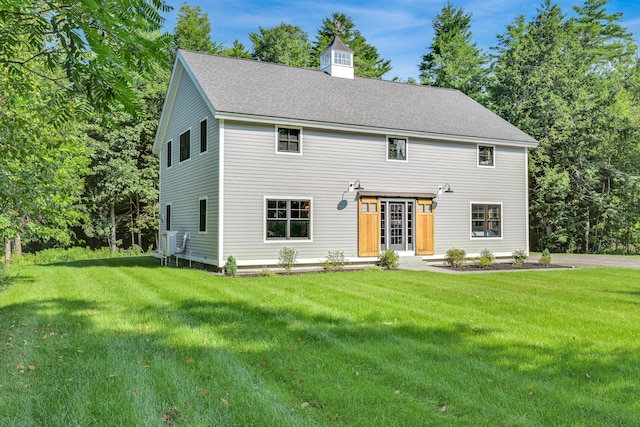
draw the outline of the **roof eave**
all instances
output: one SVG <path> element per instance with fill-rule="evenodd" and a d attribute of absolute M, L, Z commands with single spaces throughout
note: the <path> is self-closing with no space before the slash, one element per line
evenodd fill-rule
<path fill-rule="evenodd" d="M 269 116 L 253 115 L 249 114 L 219 111 L 216 111 L 214 115 L 216 119 L 234 120 L 235 121 L 274 124 L 334 130 L 348 132 L 369 133 L 383 135 L 394 135 L 453 142 L 476 143 L 489 143 L 494 145 L 509 146 L 528 148 L 536 148 L 539 142 L 535 140 L 530 141 L 510 140 L 491 138 L 447 134 L 392 128 L 377 127 L 337 123 L 330 123 L 317 121 Z"/>

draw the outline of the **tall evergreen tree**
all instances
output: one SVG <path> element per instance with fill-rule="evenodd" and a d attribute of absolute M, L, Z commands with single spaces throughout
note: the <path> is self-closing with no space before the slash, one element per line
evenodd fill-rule
<path fill-rule="evenodd" d="M 487 64 L 489 59 L 472 41 L 471 24 L 471 14 L 466 14 L 462 8 L 456 9 L 449 1 L 433 20 L 434 38 L 419 67 L 423 84 L 457 89 L 479 101 L 484 101 L 488 76 Z"/>
<path fill-rule="evenodd" d="M 323 19 L 322 24 L 318 31 L 312 52 L 312 63 L 314 67 L 319 67 L 320 63 L 319 57 L 320 53 L 326 49 L 332 41 L 336 34 L 347 46 L 354 51 L 354 71 L 356 76 L 368 77 L 380 79 L 388 72 L 392 69 L 390 61 L 381 58 L 377 50 L 374 46 L 367 43 L 366 38 L 356 29 L 353 20 L 349 17 L 342 13 L 334 12 L 331 16 Z"/>
<path fill-rule="evenodd" d="M 492 88 L 492 106 L 504 117 L 538 139 L 541 145 L 530 154 L 530 205 L 533 248 L 560 251 L 598 251 L 609 247 L 615 233 L 613 229 L 623 226 L 622 222 L 630 208 L 619 203 L 630 188 L 623 191 L 626 173 L 621 166 L 631 139 L 626 135 L 635 134 L 630 115 L 620 111 L 632 111 L 624 76 L 629 70 L 626 59 L 635 48 L 624 33 L 608 27 L 616 16 L 604 14 L 602 1 L 588 1 L 576 19 L 567 19 L 558 6 L 545 1 L 535 17 L 529 23 L 520 15 L 500 38 L 493 70 L 497 81 Z M 628 47 L 616 53 L 601 48 L 610 44 Z"/>
<path fill-rule="evenodd" d="M 259 33 L 250 32 L 249 37 L 253 45 L 252 57 L 261 61 L 270 62 L 299 67 L 309 67 L 311 63 L 310 55 L 311 47 L 307 33 L 297 26 L 284 23 L 274 27 L 268 28 L 259 27 Z"/>
<path fill-rule="evenodd" d="M 174 31 L 175 44 L 178 49 L 182 49 L 210 53 L 218 53 L 222 50 L 221 46 L 213 42 L 211 38 L 211 24 L 207 13 L 202 11 L 200 6 L 191 7 L 185 2 L 179 10 Z"/>
<path fill-rule="evenodd" d="M 225 56 L 248 59 L 252 58 L 251 54 L 237 38 L 233 43 L 233 45 L 229 48 L 224 48 L 220 54 Z"/>

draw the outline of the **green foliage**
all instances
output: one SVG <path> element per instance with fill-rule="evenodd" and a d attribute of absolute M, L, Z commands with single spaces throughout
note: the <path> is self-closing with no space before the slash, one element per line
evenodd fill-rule
<path fill-rule="evenodd" d="M 552 264 L 551 263 L 551 254 L 549 250 L 545 248 L 541 256 L 538 261 L 539 264 L 548 265 Z"/>
<path fill-rule="evenodd" d="M 328 271 L 343 271 L 346 263 L 347 262 L 344 255 L 344 252 L 339 250 L 329 250 L 326 259 L 322 263 L 323 268 Z"/>
<path fill-rule="evenodd" d="M 381 271 L 384 269 L 379 265 L 368 265 L 363 269 L 366 271 Z"/>
<path fill-rule="evenodd" d="M 167 35 L 158 37 L 154 32 L 161 30 L 164 20 L 162 15 L 171 9 L 161 0 L 119 0 L 64 2 L 33 0 L 19 1 L 3 1 L 0 7 L 0 68 L 14 80 L 20 80 L 28 74 L 52 82 L 67 97 L 80 95 L 88 100 L 91 105 L 101 110 L 109 109 L 116 103 L 123 103 L 133 112 L 137 103 L 133 90 L 132 71 L 145 73 L 155 61 L 166 61 L 165 50 L 170 40 Z"/>
<path fill-rule="evenodd" d="M 639 194 L 635 178 L 638 174 L 640 123 L 638 119 L 638 85 L 634 83 L 640 79 L 636 46 L 630 33 L 620 25 L 621 15 L 606 12 L 607 0 L 589 0 L 581 7 L 576 7 L 577 17 L 567 18 L 556 4 L 546 1 L 530 21 L 521 15 L 500 38 L 493 69 L 495 83 L 492 89 L 492 108 L 503 117 L 537 139 L 541 144 L 530 153 L 529 166 L 530 210 L 532 247 L 539 250 L 547 248 L 555 252 L 601 252 L 621 242 L 627 251 L 638 242 L 634 229 L 640 221 Z"/>
<path fill-rule="evenodd" d="M 248 59 L 252 58 L 251 54 L 237 38 L 233 43 L 232 47 L 228 48 L 224 48 L 220 53 L 220 55 L 231 57 Z"/>
<path fill-rule="evenodd" d="M 211 31 L 211 24 L 207 13 L 202 11 L 200 6 L 191 7 L 185 2 L 180 8 L 177 17 L 174 32 L 175 46 L 180 49 L 210 53 L 217 53 L 222 49 L 212 41 L 210 35 Z"/>
<path fill-rule="evenodd" d="M 521 249 L 517 250 L 512 253 L 512 265 L 515 267 L 522 267 L 524 263 L 525 263 L 527 259 L 527 255 L 525 250 Z"/>
<path fill-rule="evenodd" d="M 90 171 L 85 184 L 85 196 L 90 220 L 84 223 L 83 230 L 89 238 L 99 239 L 110 246 L 113 251 L 124 243 L 118 236 L 127 236 L 131 239 L 130 246 L 147 246 L 148 242 L 155 242 L 158 223 L 158 168 L 159 159 L 151 151 L 169 77 L 168 70 L 155 68 L 155 79 L 144 80 L 141 76 L 136 92 L 144 102 L 144 107 L 134 116 L 122 110 L 110 113 L 84 126 L 85 143 L 92 151 Z"/>
<path fill-rule="evenodd" d="M 487 57 L 471 40 L 472 36 L 470 26 L 471 14 L 465 14 L 462 8 L 456 9 L 449 1 L 433 20 L 434 36 L 432 44 L 428 49 L 429 53 L 423 56 L 423 60 L 419 67 L 423 84 L 449 88 L 457 89 L 480 102 L 486 102 L 486 85 L 488 81 Z"/>
<path fill-rule="evenodd" d="M 284 269 L 289 273 L 293 267 L 297 264 L 297 259 L 298 251 L 292 248 L 283 247 L 279 252 L 279 259 L 278 266 Z"/>
<path fill-rule="evenodd" d="M 453 268 L 460 268 L 464 266 L 467 260 L 466 255 L 466 251 L 463 249 L 450 248 L 452 249 L 447 250 L 445 258 L 445 264 Z"/>
<path fill-rule="evenodd" d="M 283 23 L 277 26 L 269 28 L 259 27 L 259 33 L 250 33 L 249 38 L 253 44 L 253 49 L 252 56 L 261 61 L 277 63 L 286 65 L 306 68 L 310 66 L 311 57 L 310 59 L 311 44 L 308 39 L 308 34 L 299 27 L 290 24 Z"/>
<path fill-rule="evenodd" d="M 259 275 L 261 277 L 272 277 L 276 276 L 276 273 L 272 270 L 268 268 L 262 268 L 264 269 L 260 270 Z"/>
<path fill-rule="evenodd" d="M 347 46 L 354 51 L 354 73 L 358 76 L 381 79 L 391 68 L 390 61 L 381 58 L 376 48 L 368 43 L 359 30 L 355 29 L 355 25 L 352 19 L 343 13 L 335 12 L 331 16 L 323 19 L 321 28 L 319 28 L 316 40 L 313 45 L 311 62 L 312 60 L 313 67 L 319 67 L 320 62 L 319 57 L 320 53 L 326 49 L 333 40 L 336 34 Z"/>
<path fill-rule="evenodd" d="M 398 253 L 390 249 L 388 249 L 381 253 L 378 263 L 378 266 L 385 269 L 397 269 L 399 265 L 399 257 Z"/>
<path fill-rule="evenodd" d="M 480 256 L 475 260 L 476 265 L 480 266 L 481 267 L 490 267 L 495 261 L 495 257 L 493 253 L 490 249 L 485 248 L 480 252 Z"/>
<path fill-rule="evenodd" d="M 105 247 L 95 250 L 88 247 L 72 247 L 66 249 L 56 248 L 48 249 L 32 253 L 24 253 L 22 256 L 13 258 L 13 264 L 18 265 L 37 265 L 77 261 L 108 258 L 136 256 L 142 254 L 141 248 L 133 248 L 130 250 L 119 250 L 115 252 L 111 252 L 109 248 Z"/>
<path fill-rule="evenodd" d="M 27 241 L 34 239 L 45 241 L 54 240 L 68 245 L 71 237 L 70 229 L 80 223 L 85 217 L 80 202 L 84 175 L 87 169 L 89 152 L 82 143 L 76 124 L 65 121 L 57 122 L 57 107 L 74 109 L 71 101 L 60 101 L 53 83 L 36 79 L 33 75 L 24 76 L 20 79 L 6 73 L 0 73 L 0 93 L 11 93 L 11 96 L 0 96 L 0 241 L 13 238 L 19 234 Z"/>
<path fill-rule="evenodd" d="M 233 277 L 236 276 L 237 271 L 238 267 L 235 259 L 233 256 L 229 256 L 226 261 L 225 265 L 224 266 L 224 271 L 225 275 Z"/>

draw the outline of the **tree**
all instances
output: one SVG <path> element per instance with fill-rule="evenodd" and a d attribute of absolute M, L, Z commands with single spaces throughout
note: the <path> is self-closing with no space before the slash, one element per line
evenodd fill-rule
<path fill-rule="evenodd" d="M 235 39 L 233 45 L 229 48 L 225 48 L 220 54 L 224 56 L 234 57 L 238 58 L 251 59 L 252 55 L 238 39 Z"/>
<path fill-rule="evenodd" d="M 471 40 L 472 36 L 470 28 L 471 14 L 465 14 L 463 8 L 455 9 L 449 1 L 433 20 L 434 37 L 432 43 L 428 49 L 429 53 L 423 56 L 422 62 L 419 66 L 422 83 L 428 85 L 457 89 L 478 101 L 484 101 L 488 76 L 488 70 L 486 66 L 488 62 L 487 56 L 481 52 Z"/>
<path fill-rule="evenodd" d="M 135 112 L 136 101 L 132 89 L 131 70 L 142 72 L 148 71 L 154 62 L 164 59 L 164 50 L 170 38 L 153 36 L 154 32 L 160 30 L 164 19 L 160 14 L 171 9 L 161 0 L 115 0 L 66 2 L 61 1 L 29 0 L 20 1 L 8 0 L 0 4 L 0 67 L 13 79 L 19 80 L 27 73 L 52 82 L 63 93 L 62 97 L 81 95 L 94 107 L 105 110 L 116 102 L 122 103 Z"/>
<path fill-rule="evenodd" d="M 134 116 L 123 110 L 111 113 L 108 118 L 109 126 L 103 126 L 99 120 L 86 127 L 86 144 L 92 151 L 92 160 L 89 173 L 86 180 L 85 193 L 90 220 L 85 223 L 84 230 L 87 236 L 106 240 L 112 252 L 124 243 L 122 238 L 127 230 L 130 237 L 130 245 L 144 247 L 154 242 L 157 230 L 158 166 L 158 158 L 151 153 L 159 116 L 160 116 L 169 74 L 168 69 L 156 68 L 156 78 L 141 79 L 137 87 L 138 96 L 144 103 L 145 109 Z"/>
<path fill-rule="evenodd" d="M 175 44 L 178 49 L 182 49 L 210 53 L 219 53 L 223 47 L 215 43 L 211 39 L 211 24 L 207 13 L 202 11 L 201 6 L 191 7 L 185 3 L 180 8 L 178 14 L 174 32 Z"/>
<path fill-rule="evenodd" d="M 354 71 L 357 76 L 368 77 L 380 79 L 391 70 L 390 61 L 381 58 L 376 48 L 368 43 L 363 35 L 356 29 L 353 20 L 349 17 L 342 13 L 334 12 L 331 17 L 327 17 L 323 19 L 322 24 L 318 31 L 312 52 L 312 66 L 317 68 L 320 64 L 319 59 L 320 55 L 329 45 L 333 40 L 334 36 L 338 35 L 347 46 L 354 51 Z"/>
<path fill-rule="evenodd" d="M 81 141 L 76 120 L 89 115 L 92 109 L 103 112 L 123 107 L 134 113 L 139 102 L 134 94 L 132 72 L 145 73 L 157 62 L 165 60 L 165 49 L 170 38 L 152 33 L 160 28 L 163 21 L 161 13 L 171 9 L 161 0 L 114 0 L 70 2 L 38 0 L 11 1 L 0 2 L 0 208 L 0 238 L 13 238 L 24 233 L 28 239 L 55 240 L 65 245 L 70 242 L 70 230 L 83 216 L 80 198 L 87 161 L 87 153 Z"/>
<path fill-rule="evenodd" d="M 532 247 L 539 250 L 546 248 L 557 251 L 601 251 L 616 246 L 614 242 L 621 229 L 629 230 L 640 221 L 634 208 L 627 204 L 638 198 L 628 153 L 637 153 L 638 122 L 634 119 L 638 104 L 631 94 L 629 79 L 636 82 L 632 58 L 636 53 L 629 34 L 613 26 L 617 15 L 607 15 L 603 9 L 606 2 L 588 0 L 575 19 L 567 19 L 558 6 L 546 1 L 530 23 L 520 16 L 499 39 L 498 54 L 493 66 L 495 82 L 492 88 L 492 109 L 536 138 L 541 144 L 530 154 L 530 210 Z"/>
<path fill-rule="evenodd" d="M 252 57 L 261 61 L 278 63 L 280 64 L 299 67 L 310 67 L 311 63 L 310 53 L 311 51 L 311 44 L 308 39 L 308 34 L 299 27 L 291 24 L 282 23 L 276 27 L 267 28 L 259 27 L 259 33 L 250 33 L 249 37 L 253 45 Z"/>
<path fill-rule="evenodd" d="M 51 96 L 58 101 L 52 84 L 45 81 L 39 85 L 31 84 L 30 91 L 14 89 L 20 84 L 5 73 L 0 73 L 0 94 L 9 94 L 0 97 L 0 241 L 17 240 L 17 250 L 21 249 L 19 241 L 36 239 L 42 241 L 55 240 L 64 244 L 71 242 L 70 228 L 78 223 L 84 216 L 80 205 L 84 175 L 88 164 L 87 151 L 81 141 L 77 126 L 72 122 L 52 122 Z M 6 252 L 7 259 L 11 260 L 11 252 Z M 66 108 L 73 109 L 72 105 L 65 104 Z"/>

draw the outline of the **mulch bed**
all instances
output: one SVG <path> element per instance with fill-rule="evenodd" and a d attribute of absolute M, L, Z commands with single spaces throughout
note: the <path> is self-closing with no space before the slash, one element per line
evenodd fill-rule
<path fill-rule="evenodd" d="M 520 266 L 514 266 L 510 263 L 495 263 L 487 267 L 482 267 L 475 264 L 466 264 L 464 267 L 456 268 L 444 265 L 438 267 L 461 272 L 466 271 L 470 272 L 479 271 L 513 271 L 524 270 L 547 269 L 561 269 L 574 268 L 570 266 L 551 264 L 547 265 L 531 262 L 527 262 Z"/>

